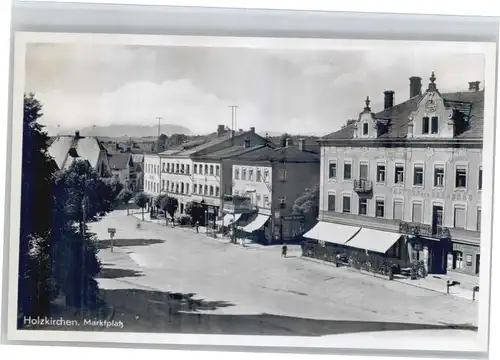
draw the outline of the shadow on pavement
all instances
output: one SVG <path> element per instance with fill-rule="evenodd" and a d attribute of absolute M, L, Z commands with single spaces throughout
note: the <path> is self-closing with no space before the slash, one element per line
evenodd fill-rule
<path fill-rule="evenodd" d="M 142 246 L 148 246 L 165 242 L 165 240 L 153 239 L 113 239 L 113 247 L 121 247 Z M 107 239 L 103 240 L 100 240 L 96 242 L 97 249 L 102 249 L 109 248 L 111 243 L 111 239 Z"/>
<path fill-rule="evenodd" d="M 112 279 L 130 277 L 139 277 L 144 275 L 140 272 L 133 270 L 128 269 L 110 268 L 103 268 L 98 275 L 97 278 L 104 279 Z"/>

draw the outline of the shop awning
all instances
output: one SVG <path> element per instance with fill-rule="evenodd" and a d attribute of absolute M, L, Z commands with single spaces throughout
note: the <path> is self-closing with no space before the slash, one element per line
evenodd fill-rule
<path fill-rule="evenodd" d="M 251 222 L 245 226 L 240 229 L 244 231 L 250 233 L 251 233 L 262 228 L 269 218 L 269 215 L 266 215 L 258 214 L 256 218 Z"/>
<path fill-rule="evenodd" d="M 320 221 L 310 230 L 303 235 L 306 238 L 330 243 L 343 245 L 347 242 L 360 231 L 360 227 L 350 226 L 333 223 L 325 222 Z"/>
<path fill-rule="evenodd" d="M 357 235 L 353 237 L 350 241 L 345 244 L 346 246 L 375 252 L 379 253 L 384 254 L 397 242 L 402 235 L 397 233 L 388 232 L 364 228 L 362 228 Z"/>
<path fill-rule="evenodd" d="M 217 224 L 226 226 L 233 222 L 237 222 L 242 215 L 241 213 L 237 214 L 226 214 L 223 219 L 223 221 L 221 220 L 217 220 L 216 222 Z"/>

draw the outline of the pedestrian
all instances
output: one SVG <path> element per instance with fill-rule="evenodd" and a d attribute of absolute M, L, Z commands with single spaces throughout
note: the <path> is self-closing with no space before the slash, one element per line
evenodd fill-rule
<path fill-rule="evenodd" d="M 287 246 L 284 244 L 282 247 L 282 256 L 286 258 L 287 256 Z"/>
<path fill-rule="evenodd" d="M 196 221 L 196 232 L 199 233 L 199 221 Z"/>

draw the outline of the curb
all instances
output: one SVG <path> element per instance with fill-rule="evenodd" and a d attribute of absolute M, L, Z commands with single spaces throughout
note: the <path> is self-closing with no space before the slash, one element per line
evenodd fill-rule
<path fill-rule="evenodd" d="M 378 274 L 366 272 L 367 271 L 353 269 L 345 266 L 340 267 L 349 271 L 359 273 L 363 275 L 375 277 L 384 280 L 397 282 L 401 284 L 415 287 L 426 290 L 435 292 L 444 295 L 448 295 L 465 300 L 472 302 L 477 302 L 477 300 L 473 300 L 460 295 L 451 293 L 447 294 L 446 292 L 427 287 L 402 281 L 398 279 L 389 280 L 389 279 Z M 327 261 L 306 257 L 301 255 L 300 258 L 304 260 L 332 267 L 337 268 L 333 263 Z"/>

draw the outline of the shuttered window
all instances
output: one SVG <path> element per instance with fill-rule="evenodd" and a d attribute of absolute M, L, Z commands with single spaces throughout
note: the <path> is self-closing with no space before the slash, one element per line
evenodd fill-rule
<path fill-rule="evenodd" d="M 422 221 L 422 205 L 423 204 L 415 202 L 417 203 L 413 203 L 412 214 L 412 221 L 415 223 L 421 223 Z"/>
<path fill-rule="evenodd" d="M 397 220 L 403 220 L 403 202 L 401 201 L 395 201 L 394 204 L 394 219 Z"/>
<path fill-rule="evenodd" d="M 464 229 L 465 227 L 465 207 L 460 206 L 456 206 L 454 209 L 454 226 L 455 228 Z"/>
<path fill-rule="evenodd" d="M 336 198 L 335 194 L 328 194 L 328 211 L 335 211 L 335 206 Z"/>

